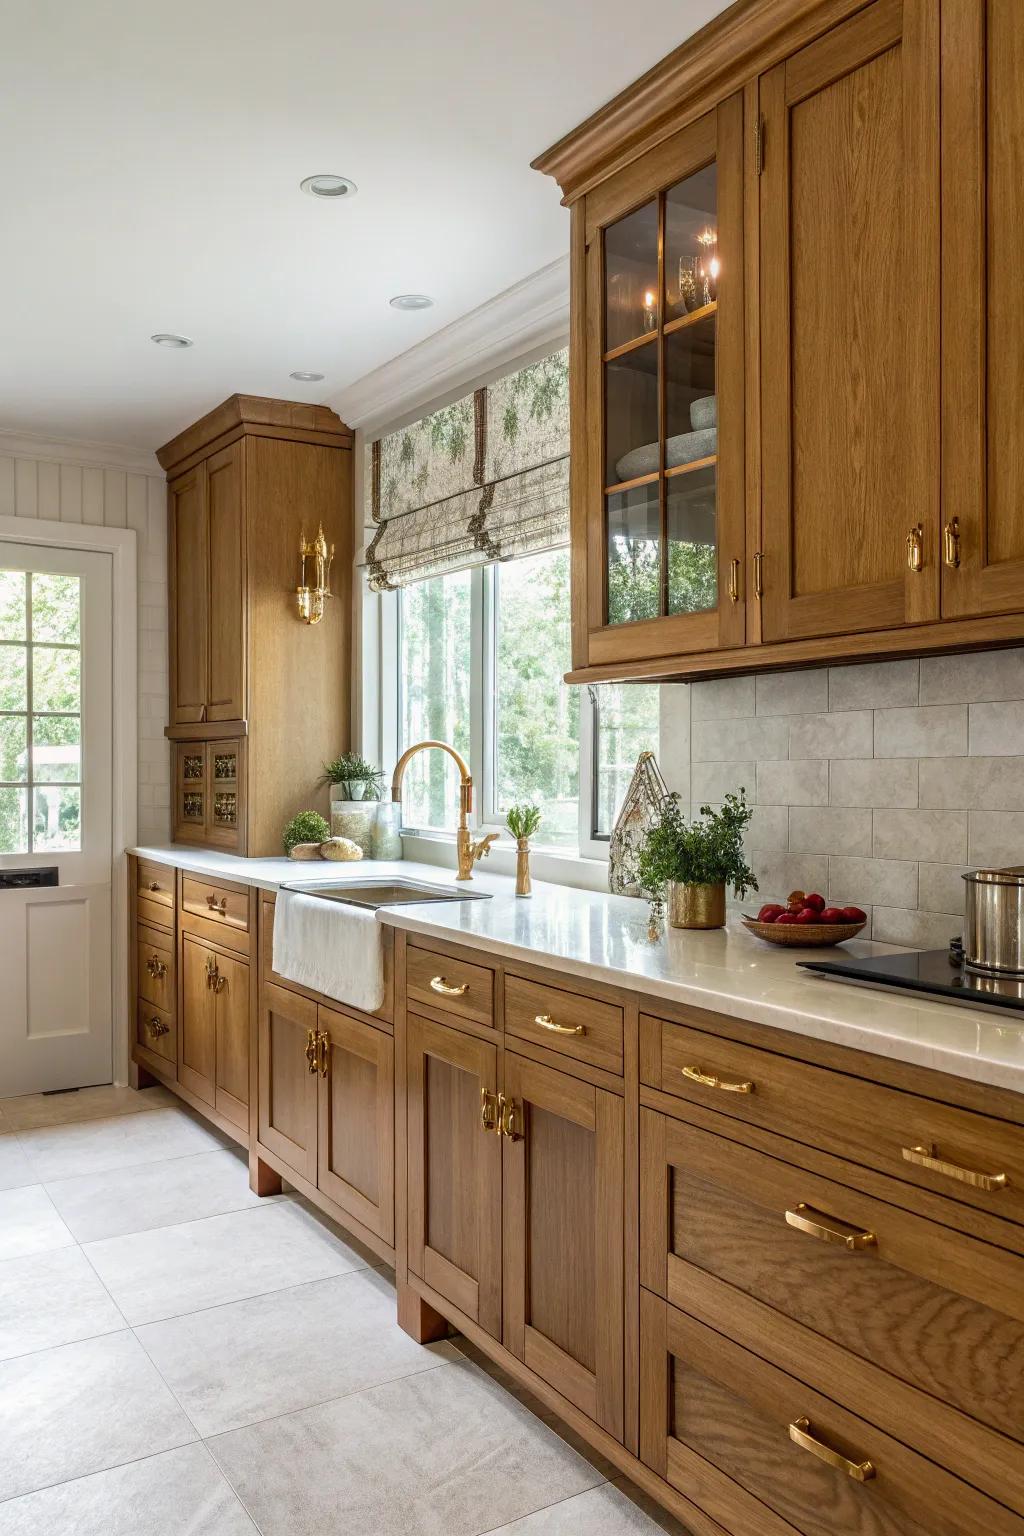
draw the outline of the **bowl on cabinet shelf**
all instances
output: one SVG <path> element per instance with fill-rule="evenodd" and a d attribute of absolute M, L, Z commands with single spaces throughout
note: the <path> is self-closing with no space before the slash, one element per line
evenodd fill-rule
<path fill-rule="evenodd" d="M 714 456 L 717 451 L 717 428 L 712 426 L 704 429 L 675 435 L 667 439 L 665 445 L 665 468 L 674 468 Z M 632 450 L 617 461 L 615 469 L 621 483 L 645 474 L 654 473 L 659 469 L 659 444 L 654 442 Z"/>

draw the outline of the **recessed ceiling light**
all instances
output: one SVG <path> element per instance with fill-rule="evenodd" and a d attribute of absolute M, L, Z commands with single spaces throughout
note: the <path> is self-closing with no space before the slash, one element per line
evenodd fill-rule
<path fill-rule="evenodd" d="M 155 333 L 150 337 L 151 341 L 161 346 L 173 349 L 182 349 L 194 346 L 192 339 L 180 334 L 170 333 Z"/>
<path fill-rule="evenodd" d="M 291 379 L 302 382 L 315 382 L 323 380 L 325 376 L 324 373 L 300 370 L 291 372 L 289 376 Z"/>
<path fill-rule="evenodd" d="M 398 310 L 407 311 L 422 310 L 433 306 L 434 300 L 426 294 L 418 293 L 407 293 L 394 296 L 389 301 L 390 306 Z"/>
<path fill-rule="evenodd" d="M 346 177 L 330 174 L 318 174 L 303 179 L 300 184 L 300 189 L 314 197 L 332 199 L 339 199 L 355 195 L 358 189 L 355 183 Z"/>

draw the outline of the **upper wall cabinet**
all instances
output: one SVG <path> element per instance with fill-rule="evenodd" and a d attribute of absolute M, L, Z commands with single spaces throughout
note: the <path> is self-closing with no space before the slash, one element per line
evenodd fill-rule
<path fill-rule="evenodd" d="M 1024 206 L 1024 6 L 997 0 L 740 0 L 535 163 L 559 179 L 571 211 L 573 680 L 681 678 L 1021 641 L 1024 636 L 1024 458 L 1017 438 L 1024 409 L 1024 289 L 1017 277 L 1017 234 Z"/>
<path fill-rule="evenodd" d="M 171 580 L 171 721 L 174 725 L 244 720 L 246 711 L 244 639 L 244 583 L 242 505 L 242 443 L 237 441 L 170 482 Z"/>

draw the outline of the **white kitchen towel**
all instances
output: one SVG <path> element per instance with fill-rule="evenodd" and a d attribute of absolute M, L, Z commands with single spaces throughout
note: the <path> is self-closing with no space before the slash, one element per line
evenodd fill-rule
<path fill-rule="evenodd" d="M 384 1002 L 384 965 L 382 932 L 375 911 L 283 889 L 278 892 L 274 918 L 273 968 L 279 975 L 344 1004 L 373 1014 Z"/>

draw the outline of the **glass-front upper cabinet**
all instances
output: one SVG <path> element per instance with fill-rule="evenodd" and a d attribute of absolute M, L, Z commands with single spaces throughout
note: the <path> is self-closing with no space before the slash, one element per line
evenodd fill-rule
<path fill-rule="evenodd" d="M 586 510 L 575 526 L 586 529 L 587 665 L 682 654 L 745 642 L 743 372 L 742 99 L 735 96 L 605 182 L 586 198 L 587 416 Z"/>

